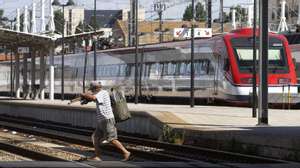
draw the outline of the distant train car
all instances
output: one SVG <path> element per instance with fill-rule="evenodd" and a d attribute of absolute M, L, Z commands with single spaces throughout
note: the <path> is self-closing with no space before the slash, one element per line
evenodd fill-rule
<path fill-rule="evenodd" d="M 252 34 L 252 29 L 247 28 L 236 30 L 227 34 L 221 35 L 208 39 L 195 39 L 195 98 L 199 100 L 222 100 L 230 102 L 249 102 L 252 92 L 252 76 L 253 52 L 252 45 L 253 41 Z M 170 101 L 183 100 L 188 100 L 190 95 L 190 69 L 191 65 L 190 58 L 190 41 L 167 42 L 166 43 L 142 46 L 139 48 L 138 63 L 139 95 L 148 100 L 162 99 Z M 296 103 L 286 99 L 285 96 L 298 94 L 296 73 L 288 43 L 284 36 L 270 33 L 268 78 L 270 103 Z M 114 85 L 120 85 L 125 91 L 125 93 L 129 98 L 134 96 L 135 54 L 135 48 L 121 48 L 101 51 L 97 52 L 97 79 L 103 82 L 106 87 Z M 72 94 L 80 93 L 82 90 L 82 83 L 84 68 L 84 63 L 85 53 L 68 55 L 65 58 L 65 94 Z M 56 65 L 55 76 L 55 93 L 60 94 L 61 64 L 61 56 L 56 56 L 54 61 Z M 91 81 L 93 77 L 93 52 L 87 55 L 88 60 L 87 71 L 87 80 Z M 46 81 L 47 86 L 50 82 Z"/>

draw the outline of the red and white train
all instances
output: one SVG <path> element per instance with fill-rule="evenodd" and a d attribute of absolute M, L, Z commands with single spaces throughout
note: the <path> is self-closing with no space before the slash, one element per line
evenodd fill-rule
<path fill-rule="evenodd" d="M 231 33 L 215 36 L 209 39 L 199 39 L 195 40 L 195 96 L 196 100 L 220 100 L 238 102 L 249 102 L 252 92 L 252 79 L 253 51 L 252 47 L 253 39 L 252 29 L 246 28 L 233 31 Z M 159 44 L 141 46 L 139 50 L 139 94 L 148 100 L 165 100 L 175 102 L 188 103 L 190 92 L 190 68 L 191 64 L 190 59 L 190 41 L 179 41 Z M 293 96 L 298 94 L 297 81 L 295 69 L 290 49 L 286 38 L 282 35 L 270 33 L 269 48 L 269 67 L 268 65 L 269 99 L 269 103 L 297 103 Z M 135 52 L 135 48 L 123 48 L 119 49 L 112 49 L 97 52 L 97 77 L 105 86 L 120 85 L 125 90 L 125 94 L 129 97 L 134 97 Z M 82 80 L 84 69 L 84 60 L 85 56 L 82 52 L 81 54 L 74 54 L 65 56 L 65 94 L 74 94 L 82 91 Z M 93 80 L 93 53 L 89 53 L 88 60 L 86 79 Z M 55 73 L 56 81 L 60 81 L 60 68 L 61 60 L 60 56 L 55 56 L 56 69 Z M 55 88 L 56 93 L 60 94 L 60 82 L 57 82 Z"/>
<path fill-rule="evenodd" d="M 239 102 L 249 102 L 252 92 L 253 39 L 252 28 L 246 28 L 233 31 L 230 33 L 219 35 L 209 39 L 199 39 L 195 41 L 195 98 L 201 100 L 219 100 Z M 152 100 L 165 100 L 181 102 L 188 101 L 190 94 L 190 41 L 178 41 L 151 45 L 141 46 L 139 52 L 139 92 L 142 97 Z M 268 64 L 269 100 L 270 103 L 297 103 L 291 97 L 298 94 L 297 81 L 295 69 L 290 49 L 286 38 L 282 35 L 271 33 L 269 35 L 269 66 Z M 128 97 L 133 97 L 134 93 L 134 84 L 135 64 L 134 60 L 135 48 L 123 48 L 101 51 L 97 53 L 97 78 L 103 82 L 107 87 L 114 85 L 119 85 L 123 87 Z M 66 58 L 67 62 L 65 79 L 70 83 L 66 82 L 65 91 L 71 93 L 78 92 L 78 88 L 74 87 L 72 81 L 82 79 L 84 56 L 81 54 L 70 55 Z M 92 54 L 89 61 L 87 78 L 92 78 L 93 72 Z M 56 63 L 60 65 L 60 58 L 56 57 Z M 78 65 L 74 64 L 76 61 Z M 58 87 L 58 94 L 60 90 Z"/>

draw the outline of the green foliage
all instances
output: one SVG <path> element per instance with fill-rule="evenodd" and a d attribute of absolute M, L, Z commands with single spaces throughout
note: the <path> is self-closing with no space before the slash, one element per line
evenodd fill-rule
<path fill-rule="evenodd" d="M 91 16 L 90 20 L 89 25 L 94 28 L 96 27 L 96 29 L 99 29 L 100 27 L 99 22 L 98 24 L 97 19 L 95 24 L 95 18 L 94 20 L 95 16 Z"/>
<path fill-rule="evenodd" d="M 0 25 L 1 27 L 5 27 L 5 22 L 9 21 L 8 20 L 8 18 L 3 16 L 4 14 L 4 10 L 0 9 Z"/>
<path fill-rule="evenodd" d="M 62 4 L 58 1 L 60 0 L 54 0 L 52 3 L 52 5 L 56 6 L 60 6 Z"/>
<path fill-rule="evenodd" d="M 185 132 L 181 130 L 182 131 L 174 129 L 168 126 L 169 125 L 164 125 L 163 128 L 163 134 L 160 140 L 165 142 L 177 144 L 183 144 L 184 142 Z"/>
<path fill-rule="evenodd" d="M 67 4 L 65 5 L 69 6 L 73 6 L 76 5 L 74 1 L 72 0 L 68 0 Z"/>
<path fill-rule="evenodd" d="M 207 14 L 203 4 L 200 2 L 199 1 L 196 5 L 195 10 L 195 20 L 198 21 L 205 21 L 207 16 Z M 186 21 L 191 21 L 192 17 L 192 5 L 190 4 L 185 10 L 184 14 L 183 15 L 183 20 Z"/>
<path fill-rule="evenodd" d="M 231 22 L 232 20 L 232 9 L 236 9 L 236 17 L 237 21 L 242 22 L 246 22 L 247 20 L 247 10 L 244 8 L 243 8 L 239 5 L 235 7 L 232 7 L 229 14 L 229 18 L 228 18 Z"/>
<path fill-rule="evenodd" d="M 63 32 L 63 28 L 64 18 L 62 11 L 58 10 L 54 12 L 55 28 L 55 32 L 59 33 L 60 34 L 64 33 Z"/>

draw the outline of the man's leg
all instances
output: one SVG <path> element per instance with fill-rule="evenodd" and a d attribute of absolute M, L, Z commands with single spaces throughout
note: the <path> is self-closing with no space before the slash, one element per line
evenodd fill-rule
<path fill-rule="evenodd" d="M 101 156 L 100 149 L 100 140 L 99 136 L 97 132 L 97 128 L 92 135 L 92 140 L 95 150 L 95 156 L 90 159 L 94 160 L 98 160 L 101 161 L 101 159 L 100 154 Z"/>
<path fill-rule="evenodd" d="M 117 148 L 122 151 L 124 158 L 122 161 L 128 161 L 130 157 L 130 153 L 131 154 L 117 139 L 114 140 L 112 140 L 111 143 Z"/>

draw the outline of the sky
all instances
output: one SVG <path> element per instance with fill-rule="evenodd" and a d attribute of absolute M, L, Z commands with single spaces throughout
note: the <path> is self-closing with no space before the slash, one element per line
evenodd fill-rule
<path fill-rule="evenodd" d="M 11 18 L 15 17 L 16 9 L 17 8 L 21 8 L 25 6 L 26 5 L 30 6 L 31 5 L 33 0 L 5 0 L 0 0 L 0 8 L 4 9 L 5 11 L 5 15 Z M 97 9 L 117 9 L 128 8 L 129 6 L 129 0 L 97 0 Z M 189 3 L 190 2 L 186 2 L 169 8 L 164 12 L 164 19 L 181 19 L 185 8 Z M 146 15 L 146 19 L 150 20 L 158 18 L 157 17 L 157 15 L 152 11 L 153 1 L 156 1 L 154 0 L 139 0 L 140 4 L 141 7 L 145 8 L 147 12 Z M 229 6 L 245 3 L 250 3 L 254 1 L 252 0 L 224 0 L 224 7 Z M 77 4 L 83 6 L 87 9 L 93 9 L 93 6 L 94 0 L 74 0 Z M 219 0 L 212 0 L 213 9 L 212 10 L 213 14 L 213 18 L 214 18 L 218 17 L 219 5 Z M 184 0 L 166 0 L 171 2 L 170 4 L 174 4 L 172 2 L 184 1 Z M 68 1 L 66 0 L 60 0 L 61 3 L 65 3 Z M 204 2 L 206 0 L 195 0 Z M 34 0 L 39 2 L 41 0 Z M 46 2 L 50 0 L 45 0 Z M 185 1 L 189 1 L 190 0 L 186 0 Z"/>

